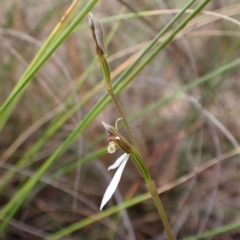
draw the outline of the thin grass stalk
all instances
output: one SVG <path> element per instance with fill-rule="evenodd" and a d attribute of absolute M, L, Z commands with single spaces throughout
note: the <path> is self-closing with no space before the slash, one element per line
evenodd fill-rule
<path fill-rule="evenodd" d="M 34 157 L 35 154 L 40 150 L 43 145 L 61 126 L 82 106 L 90 99 L 91 99 L 95 92 L 95 88 L 92 88 L 86 95 L 81 98 L 80 102 L 79 102 L 71 107 L 68 111 L 63 114 L 62 112 L 64 109 L 54 118 L 50 125 L 40 138 L 37 141 L 19 160 L 16 164 L 16 166 L 20 169 L 26 166 L 28 160 Z M 84 72 L 75 88 L 75 89 L 74 93 L 70 94 L 66 100 L 65 101 L 65 109 L 69 109 L 68 108 L 72 103 L 73 97 L 74 99 L 75 92 L 79 90 L 84 82 L 92 71 L 97 62 L 97 58 L 95 58 L 85 72 Z M 1 177 L 0 188 L 0 192 L 6 185 L 11 179 L 14 175 L 14 172 L 8 171 Z M 106 40 L 107 43 L 109 43 L 114 34 L 116 30 L 117 29 L 113 29 L 108 36 Z M 1 160 L 0 165 L 4 163 Z"/>
<path fill-rule="evenodd" d="M 193 240 L 208 239 L 208 238 L 216 236 L 220 234 L 229 232 L 240 228 L 240 221 L 237 221 L 235 222 L 221 226 L 211 230 L 204 232 L 197 236 L 192 236 L 185 238 L 179 240 Z"/>
<path fill-rule="evenodd" d="M 131 73 L 129 77 L 123 82 L 121 88 L 126 86 L 132 79 L 138 75 L 141 70 L 154 59 L 159 52 L 160 51 L 168 44 L 170 43 L 172 39 L 176 36 L 178 32 L 182 30 L 190 20 L 194 18 L 210 1 L 211 0 L 204 0 L 201 4 L 197 6 L 191 14 L 181 22 L 163 42 L 158 46 L 157 46 L 151 54 L 135 69 L 133 73 Z M 120 76 L 118 80 L 116 82 L 116 86 L 126 76 L 124 75 L 122 76 Z M 116 91 L 117 93 L 117 88 Z"/>
<path fill-rule="evenodd" d="M 21 85 L 21 83 L 30 71 L 37 63 L 39 61 L 46 51 L 51 45 L 53 41 L 57 36 L 62 28 L 63 24 L 69 16 L 73 9 L 76 5 L 78 1 L 74 0 L 73 2 L 67 10 L 66 12 L 53 30 L 48 37 L 33 59 L 30 63 L 25 71 L 15 86 L 13 90 L 19 86 L 17 85 Z M 5 113 L 4 114 L 4 109 L 0 108 L 0 131 L 1 131 L 14 108 L 24 91 L 24 88 L 21 92 L 11 104 L 5 111 Z"/>
<path fill-rule="evenodd" d="M 218 69 L 211 71 L 213 72 L 208 73 L 201 77 L 181 87 L 173 93 L 168 96 L 161 99 L 153 103 L 142 110 L 138 113 L 132 115 L 131 119 L 136 119 L 142 115 L 143 115 L 154 109 L 160 105 L 158 104 L 162 104 L 174 98 L 183 92 L 185 92 L 203 83 L 208 81 L 213 78 L 228 71 L 228 70 L 236 68 L 237 70 L 237 67 L 240 63 L 240 59 L 237 59 L 233 61 L 218 68 Z M 125 84 L 126 83 L 122 84 L 125 85 Z"/>
<path fill-rule="evenodd" d="M 35 154 L 39 151 L 45 142 L 63 125 L 77 110 L 91 98 L 94 92 L 95 91 L 90 91 L 88 94 L 81 98 L 80 102 L 71 107 L 68 111 L 63 114 L 58 114 L 47 129 L 43 134 L 37 141 L 19 160 L 16 164 L 16 167 L 21 168 L 22 168 L 27 165 L 27 161 L 28 161 L 33 158 Z M 0 184 L 0 191 L 2 190 L 11 179 L 14 175 L 14 173 L 10 171 L 8 171 L 2 176 Z M 0 166 L 2 163 L 1 161 Z M 70 98 L 72 97 L 71 95 Z M 69 100 L 68 98 L 67 101 Z"/>
<path fill-rule="evenodd" d="M 9 95 L 8 97 L 0 108 L 0 130 L 3 128 L 6 121 L 9 115 L 8 110 L 9 108 L 10 112 L 14 109 L 14 108 L 16 104 L 17 95 L 21 93 L 25 88 L 28 83 L 29 83 L 36 73 L 48 59 L 53 53 L 61 44 L 82 20 L 87 14 L 94 6 L 99 0 L 91 0 L 79 14 L 72 22 L 68 27 L 54 43 L 49 47 L 48 51 L 45 52 L 46 48 L 45 46 L 46 44 L 50 44 L 52 40 L 52 38 L 48 39 L 48 40 L 45 44 L 43 50 L 41 51 L 42 57 L 35 58 L 34 62 L 29 69 L 24 75 L 24 76 L 21 81 L 17 84 Z"/>
<path fill-rule="evenodd" d="M 196 0 L 192 0 L 188 2 L 179 13 L 175 15 L 171 21 L 167 24 L 165 26 L 154 38 L 150 43 L 142 52 L 130 66 L 120 75 L 116 81 L 116 87 L 119 83 L 119 82 L 126 78 L 129 73 L 133 70 L 142 59 L 154 46 L 163 35 L 168 32 L 173 25 L 180 19 L 186 11 Z"/>

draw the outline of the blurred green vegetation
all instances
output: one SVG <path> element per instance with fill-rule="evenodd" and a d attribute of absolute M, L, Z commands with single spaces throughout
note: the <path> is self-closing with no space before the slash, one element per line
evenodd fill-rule
<path fill-rule="evenodd" d="M 123 0 L 59 1 L 1 0 L 0 7 L 0 128 L 0 240 L 37 239 L 164 239 L 163 229 L 154 206 L 147 193 L 143 182 L 133 164 L 129 161 L 119 185 L 119 190 L 103 212 L 99 212 L 99 206 L 104 192 L 113 175 L 105 170 L 122 152 L 111 155 L 106 153 L 107 137 L 101 121 L 113 124 L 119 116 L 105 90 L 101 72 L 95 56 L 94 47 L 86 16 L 90 10 L 102 21 L 109 53 L 108 59 L 116 92 L 136 137 L 143 156 L 159 188 L 165 209 L 178 239 L 208 239 L 240 239 L 239 171 L 240 137 L 239 107 L 240 97 L 240 47 L 240 6 L 238 0 L 222 1 L 210 1 L 203 10 L 182 29 L 178 31 L 173 40 L 166 40 L 182 22 L 203 0 L 194 1 L 190 8 L 153 47 L 136 63 L 136 58 L 189 1 L 154 1 L 136 0 L 128 2 Z M 76 3 L 63 23 L 57 25 L 72 3 Z"/>

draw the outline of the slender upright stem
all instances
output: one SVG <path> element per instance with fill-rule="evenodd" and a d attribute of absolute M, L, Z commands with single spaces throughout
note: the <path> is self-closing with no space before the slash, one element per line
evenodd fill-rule
<path fill-rule="evenodd" d="M 103 73 L 107 90 L 119 114 L 122 119 L 127 131 L 129 137 L 132 144 L 138 149 L 138 147 L 136 141 L 129 125 L 126 118 L 124 113 L 114 93 L 112 85 L 110 73 L 109 69 L 108 64 L 104 56 L 98 56 L 100 65 Z"/>
<path fill-rule="evenodd" d="M 89 21 L 96 47 L 96 51 L 99 61 L 102 72 L 104 77 L 107 90 L 113 102 L 114 103 L 119 114 L 122 119 L 127 131 L 131 143 L 127 144 L 129 153 L 131 156 L 135 164 L 140 172 L 146 183 L 146 185 L 153 199 L 156 206 L 169 240 L 175 240 L 173 235 L 166 215 L 162 204 L 157 191 L 155 184 L 151 178 L 150 173 L 141 155 L 137 144 L 133 134 L 129 125 L 122 109 L 114 93 L 112 85 L 109 67 L 107 62 L 105 58 L 107 51 L 104 45 L 102 28 L 98 20 L 90 12 L 89 17 Z M 120 140 L 119 134 L 117 134 L 119 142 Z M 116 129 L 114 129 L 112 135 Z M 109 128 L 110 126 L 106 126 Z"/>
<path fill-rule="evenodd" d="M 160 216 L 165 230 L 167 234 L 169 240 L 173 240 L 176 238 L 173 235 L 169 222 L 160 198 L 158 195 L 157 189 L 154 181 L 152 180 L 151 182 L 146 184 L 146 186 L 152 197 L 157 208 L 158 212 Z"/>
<path fill-rule="evenodd" d="M 153 199 L 159 214 L 160 218 L 162 221 L 163 225 L 168 237 L 168 240 L 173 240 L 175 239 L 172 233 L 171 228 L 169 223 L 161 201 L 158 195 L 158 194 L 155 183 L 154 182 L 151 178 L 149 171 L 143 159 L 140 154 L 139 149 L 133 134 L 128 123 L 123 111 L 113 91 L 111 79 L 108 64 L 104 56 L 102 54 L 101 56 L 97 56 L 99 57 L 99 61 L 104 77 L 106 85 L 107 90 L 111 97 L 113 102 L 115 105 L 123 121 L 127 131 L 130 139 L 133 146 L 130 153 L 135 164 L 140 172 L 146 183 L 147 188 L 151 195 Z"/>

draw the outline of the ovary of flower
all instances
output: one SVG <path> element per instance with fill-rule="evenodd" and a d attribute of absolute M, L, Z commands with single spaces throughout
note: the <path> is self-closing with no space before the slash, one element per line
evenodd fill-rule
<path fill-rule="evenodd" d="M 100 209 L 101 210 L 110 199 L 116 190 L 122 174 L 128 159 L 130 155 L 126 153 L 125 153 L 117 159 L 113 165 L 109 166 L 108 170 L 112 170 L 113 169 L 118 168 L 113 178 L 104 194 L 101 204 Z"/>

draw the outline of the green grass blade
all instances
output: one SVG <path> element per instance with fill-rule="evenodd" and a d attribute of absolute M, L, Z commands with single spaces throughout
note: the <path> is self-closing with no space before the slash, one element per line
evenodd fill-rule
<path fill-rule="evenodd" d="M 170 30 L 170 29 L 176 22 L 186 11 L 196 0 L 192 0 L 188 2 L 180 12 L 176 15 L 174 17 L 164 28 L 160 31 L 150 43 L 142 52 L 130 66 L 118 77 L 117 83 L 118 83 L 124 79 L 125 79 L 128 74 L 134 69 L 140 61 L 149 51 L 158 41 L 166 32 Z M 168 43 L 167 41 L 166 45 Z M 156 52 L 158 52 L 157 50 Z"/>
<path fill-rule="evenodd" d="M 231 69 L 235 69 L 238 70 L 238 68 L 237 68 L 240 64 L 240 59 L 236 59 L 236 60 L 229 63 L 213 71 L 186 85 L 180 88 L 179 89 L 168 96 L 161 99 L 148 106 L 139 112 L 135 114 L 130 118 L 132 119 L 136 119 L 154 109 L 162 104 L 167 102 L 174 98 L 183 92 L 187 91 L 200 84 L 210 80 L 211 79 Z M 125 84 L 126 83 L 122 84 L 125 85 Z"/>
<path fill-rule="evenodd" d="M 158 46 L 156 48 L 134 71 L 134 72 L 130 74 L 130 75 L 124 82 L 125 86 L 128 85 L 129 82 L 141 72 L 146 65 L 150 63 L 159 52 L 161 50 L 169 43 L 170 43 L 172 39 L 176 36 L 176 34 L 184 28 L 188 22 L 198 14 L 201 10 L 201 9 L 205 7 L 210 0 L 206 0 L 196 7 L 196 8 L 190 15 L 181 22 L 169 36 L 169 37 Z M 124 79 L 126 77 L 125 74 L 124 74 L 119 77 L 119 79 L 120 81 Z"/>
<path fill-rule="evenodd" d="M 205 239 L 216 236 L 222 233 L 226 233 L 240 228 L 240 221 L 225 225 L 224 225 L 209 231 L 207 231 L 197 236 L 193 236 L 181 239 L 182 240 L 196 240 Z"/>
<path fill-rule="evenodd" d="M 148 193 L 144 193 L 146 194 L 143 194 L 128 200 L 121 204 L 110 208 L 94 215 L 81 221 L 75 223 L 71 225 L 48 237 L 46 240 L 54 240 L 61 239 L 61 237 L 65 236 L 73 232 L 91 224 L 102 219 L 107 217 L 124 209 L 135 205 L 150 198 L 150 194 Z"/>
<path fill-rule="evenodd" d="M 91 0 L 79 14 L 62 34 L 51 46 L 48 51 L 45 52 L 43 56 L 39 59 L 39 57 L 35 59 L 29 68 L 28 67 L 29 70 L 25 73 L 23 78 L 16 85 L 8 97 L 0 108 L 0 130 L 3 128 L 6 121 L 9 116 L 9 112 L 11 112 L 14 108 L 17 102 L 17 97 L 25 88 L 28 83 L 29 83 L 36 73 L 41 67 L 61 44 L 88 13 L 98 1 L 99 0 Z M 52 40 L 52 38 L 49 38 L 48 41 L 47 41 L 39 54 L 41 56 L 46 49 L 46 43 L 48 47 Z M 10 111 L 7 110 L 9 109 Z"/>

